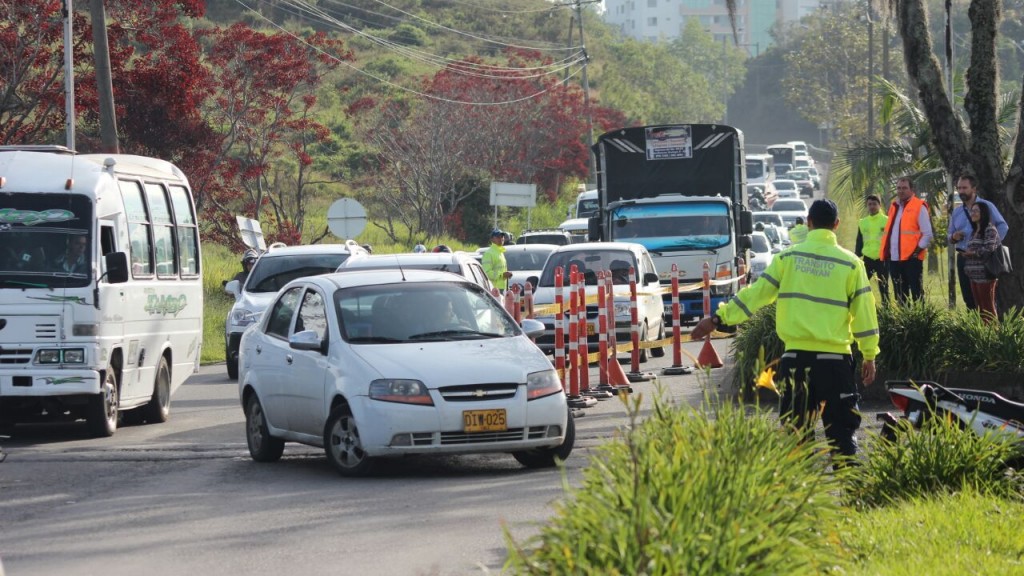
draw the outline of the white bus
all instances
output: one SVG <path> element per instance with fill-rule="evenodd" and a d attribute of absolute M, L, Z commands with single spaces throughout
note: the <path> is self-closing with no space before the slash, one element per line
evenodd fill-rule
<path fill-rule="evenodd" d="M 61 146 L 0 146 L 0 424 L 8 428 L 18 422 L 85 419 L 91 435 L 113 435 L 121 417 L 134 422 L 163 422 L 168 418 L 171 395 L 198 366 L 202 344 L 203 295 L 199 235 L 189 184 L 180 170 L 166 161 L 130 155 L 76 154 Z"/>

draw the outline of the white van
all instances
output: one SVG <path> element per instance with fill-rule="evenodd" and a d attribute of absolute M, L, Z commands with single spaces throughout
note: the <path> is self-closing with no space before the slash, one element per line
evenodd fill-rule
<path fill-rule="evenodd" d="M 137 421 L 164 422 L 169 416 L 171 394 L 198 368 L 203 336 L 203 298 L 199 234 L 192 196 L 185 174 L 167 161 L 131 155 L 75 153 L 61 146 L 0 146 L 0 424 L 84 418 L 93 436 L 110 436 L 116 431 L 120 414 Z"/>

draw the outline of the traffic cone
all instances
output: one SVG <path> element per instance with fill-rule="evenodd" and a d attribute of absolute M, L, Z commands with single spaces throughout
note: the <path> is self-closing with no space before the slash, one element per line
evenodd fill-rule
<path fill-rule="evenodd" d="M 632 391 L 629 380 L 617 359 L 614 350 L 608 361 L 608 369 L 607 369 L 610 386 L 615 389 L 618 393 L 631 393 Z"/>
<path fill-rule="evenodd" d="M 723 364 L 717 352 L 713 346 L 710 337 L 706 338 L 703 346 L 698 356 L 697 361 L 698 366 L 702 367 L 719 368 L 723 366 Z"/>

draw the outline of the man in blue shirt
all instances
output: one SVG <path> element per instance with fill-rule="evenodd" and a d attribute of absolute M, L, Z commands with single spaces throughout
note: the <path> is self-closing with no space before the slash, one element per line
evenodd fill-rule
<path fill-rule="evenodd" d="M 965 174 L 958 179 L 957 186 L 958 195 L 962 202 L 962 206 L 954 209 L 950 219 L 947 236 L 950 243 L 955 243 L 957 255 L 957 273 L 962 299 L 968 309 L 977 309 L 970 287 L 970 279 L 965 275 L 964 268 L 965 259 L 963 252 L 966 248 L 973 231 L 969 214 L 971 208 L 976 202 L 985 203 L 989 207 L 990 222 L 995 225 L 999 233 L 1001 242 L 1005 237 L 1008 230 L 1007 223 L 993 203 L 979 197 L 977 193 L 977 180 L 973 175 Z"/>

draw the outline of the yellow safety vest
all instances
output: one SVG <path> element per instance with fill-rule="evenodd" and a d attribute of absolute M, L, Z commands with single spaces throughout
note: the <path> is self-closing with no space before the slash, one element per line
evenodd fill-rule
<path fill-rule="evenodd" d="M 861 260 L 851 252 L 839 246 L 835 234 L 830 230 L 816 229 L 810 231 L 805 241 L 776 255 L 764 273 L 751 285 L 740 291 L 735 297 L 719 306 L 717 314 L 727 326 L 745 322 L 756 310 L 777 300 L 776 329 L 787 350 L 795 350 L 847 354 L 851 354 L 851 344 L 855 339 L 866 361 L 874 359 L 879 352 L 879 333 L 874 298 Z"/>
<path fill-rule="evenodd" d="M 881 250 L 881 245 L 888 219 L 887 215 L 880 211 L 872 216 L 870 215 L 860 219 L 858 225 L 862 240 L 862 245 L 861 252 L 864 256 L 878 261 L 878 256 Z"/>
<path fill-rule="evenodd" d="M 504 254 L 507 249 L 503 246 L 492 242 L 488 250 L 484 251 L 482 256 L 481 263 L 485 273 L 495 287 L 501 290 L 506 290 L 508 282 L 504 275 L 507 270 L 507 263 Z"/>

